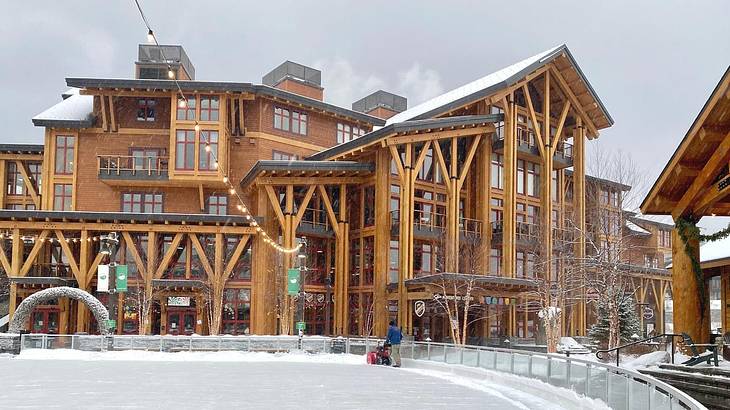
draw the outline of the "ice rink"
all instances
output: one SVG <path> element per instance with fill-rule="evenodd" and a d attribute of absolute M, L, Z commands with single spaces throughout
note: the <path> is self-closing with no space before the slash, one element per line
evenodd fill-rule
<path fill-rule="evenodd" d="M 430 370 L 399 369 L 365 365 L 363 357 L 347 355 L 280 355 L 232 352 L 215 354 L 154 353 L 138 352 L 99 353 L 47 351 L 26 351 L 18 358 L 0 357 L 0 407 L 5 408 L 59 408 L 90 409 L 113 408 L 138 409 L 144 408 L 181 409 L 263 408 L 308 409 L 460 408 L 487 409 L 537 409 L 544 410 L 558 408 L 548 400 L 533 396 L 506 386 Z"/>

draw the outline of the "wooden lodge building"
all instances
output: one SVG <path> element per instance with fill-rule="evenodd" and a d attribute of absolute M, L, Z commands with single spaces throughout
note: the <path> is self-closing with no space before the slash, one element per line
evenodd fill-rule
<path fill-rule="evenodd" d="M 120 333 L 187 334 L 272 334 L 291 329 L 293 301 L 285 295 L 286 268 L 305 266 L 305 316 L 308 334 L 384 334 L 389 320 L 396 318 L 406 333 L 441 341 L 448 337 L 449 320 L 428 303 L 422 317 L 414 313 L 414 302 L 440 296 L 435 283 L 451 283 L 476 274 L 479 292 L 474 295 L 484 317 L 469 326 L 470 338 L 536 337 L 538 313 L 528 308 L 527 296 L 545 276 L 553 278 L 562 267 L 548 264 L 537 274 L 534 255 L 568 251 L 580 256 L 586 252 L 583 235 L 566 234 L 569 219 L 575 231 L 586 232 L 587 191 L 600 190 L 603 205 L 623 216 L 615 200 L 627 187 L 585 177 L 585 146 L 614 122 L 566 46 L 555 47 L 409 109 L 404 98 L 380 90 L 345 109 L 323 101 L 320 71 L 287 61 L 262 78 L 262 84 L 196 81 L 194 68 L 181 46 L 162 46 L 166 63 L 157 47 L 140 44 L 135 79 L 69 78 L 62 101 L 33 118 L 34 125 L 45 128 L 44 145 L 0 145 L 0 175 L 8 184 L 0 194 L 0 261 L 11 282 L 10 315 L 25 296 L 47 287 L 65 285 L 88 290 L 110 306 Z M 75 301 L 59 300 L 35 310 L 29 330 L 55 333 L 94 332 L 95 324 L 89 312 Z M 128 265 L 129 291 L 112 295 L 95 291 L 98 265 L 112 262 Z M 566 334 L 583 335 L 594 318 L 586 292 L 563 311 Z M 670 280 L 655 262 L 652 271 L 639 278 L 643 295 L 659 309 Z M 112 261 L 100 251 L 100 238 L 112 232 L 119 234 L 120 246 Z M 278 252 L 263 233 L 285 248 L 293 248 L 305 237 L 300 254 Z M 141 323 L 140 299 L 154 298 L 148 320 Z M 639 228 L 653 238 L 660 231 L 653 225 Z M 180 87 L 167 78 L 169 60 Z M 660 246 L 648 239 L 652 256 Z"/>

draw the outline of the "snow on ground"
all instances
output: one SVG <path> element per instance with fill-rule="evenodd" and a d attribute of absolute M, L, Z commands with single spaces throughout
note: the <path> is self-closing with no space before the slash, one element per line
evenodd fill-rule
<path fill-rule="evenodd" d="M 0 402 L 3 408 L 83 409 L 126 408 L 132 409 L 151 408 L 197 409 L 250 408 L 316 409 L 427 408 L 533 409 L 548 410 L 560 408 L 551 397 L 538 390 L 530 394 L 507 375 L 486 378 L 453 373 L 431 368 L 399 369 L 367 365 L 363 356 L 341 355 L 278 354 L 234 352 L 188 352 L 170 353 L 137 351 L 99 352 L 26 349 L 18 357 L 0 357 Z M 595 408 L 579 401 L 577 408 Z"/>
<path fill-rule="evenodd" d="M 635 370 L 643 368 L 654 367 L 666 363 L 671 363 L 671 357 L 669 352 L 660 350 L 641 355 L 636 355 L 622 354 L 619 359 L 620 367 Z M 574 354 L 569 357 L 579 359 L 589 361 L 600 362 L 593 352 L 590 354 Z M 680 364 L 692 357 L 679 352 L 675 352 L 674 364 Z M 719 357 L 719 368 L 726 369 L 730 369 L 730 362 Z M 701 363 L 694 366 L 697 367 L 714 367 L 714 364 L 708 365 L 705 363 Z M 605 363 L 615 366 L 615 357 Z"/>

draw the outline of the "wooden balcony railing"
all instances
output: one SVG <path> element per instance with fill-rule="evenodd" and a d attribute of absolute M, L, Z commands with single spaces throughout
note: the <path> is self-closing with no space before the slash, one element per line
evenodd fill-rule
<path fill-rule="evenodd" d="M 105 155 L 98 155 L 97 162 L 98 175 L 102 177 L 109 177 L 122 179 L 127 178 L 139 179 L 149 178 L 166 177 L 168 174 L 168 169 L 169 157 L 151 156 L 137 156 Z"/>

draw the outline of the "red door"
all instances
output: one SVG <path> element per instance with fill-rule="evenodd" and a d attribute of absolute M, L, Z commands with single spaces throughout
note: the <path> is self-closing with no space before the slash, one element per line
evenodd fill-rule
<path fill-rule="evenodd" d="M 31 316 L 30 325 L 31 333 L 36 333 L 59 334 L 59 319 L 60 313 L 59 309 L 54 308 L 48 309 L 43 309 L 39 308 L 34 310 Z"/>
<path fill-rule="evenodd" d="M 168 308 L 167 320 L 168 334 L 175 335 L 191 335 L 195 332 L 196 318 L 196 309 L 172 309 Z"/>

